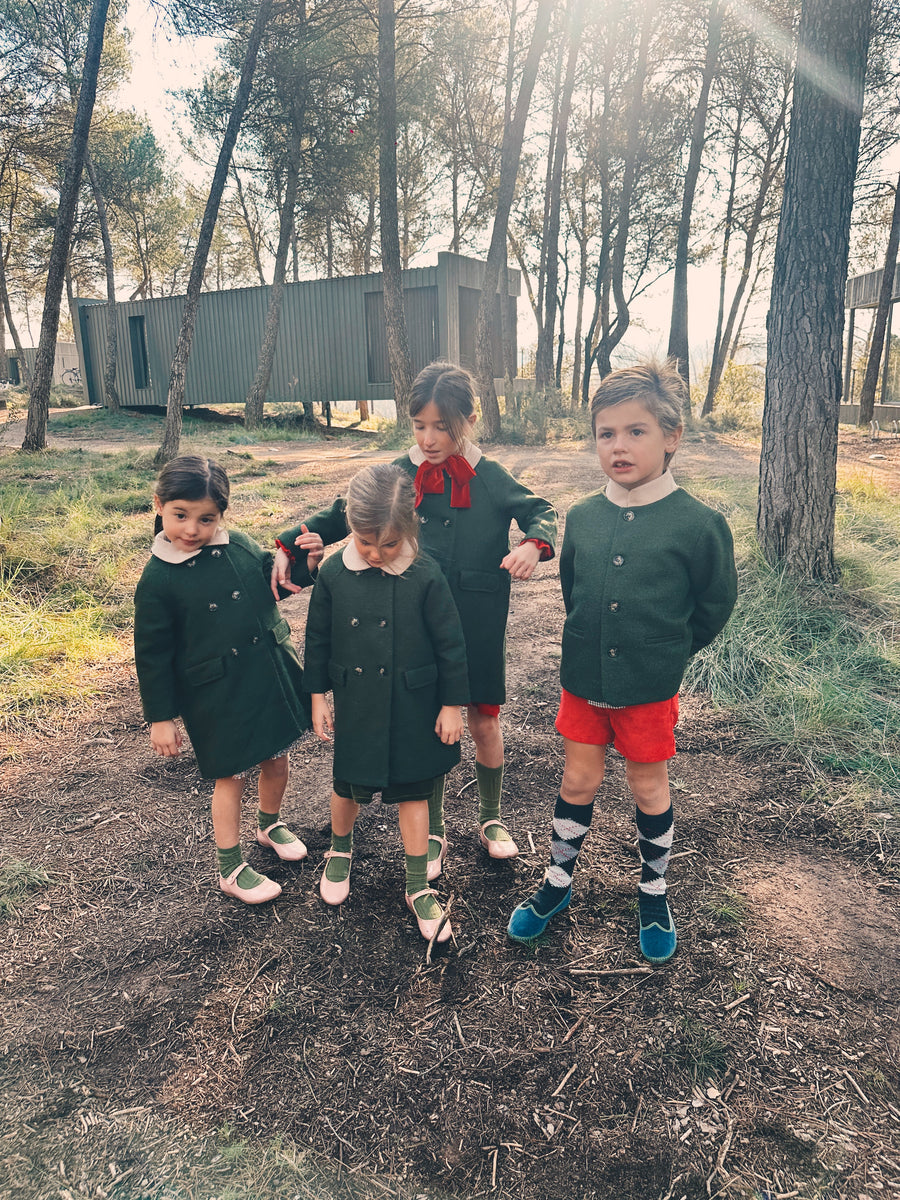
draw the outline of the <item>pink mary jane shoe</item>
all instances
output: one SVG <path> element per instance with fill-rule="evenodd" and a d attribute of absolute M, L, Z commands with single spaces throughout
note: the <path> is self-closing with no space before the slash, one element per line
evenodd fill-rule
<path fill-rule="evenodd" d="M 434 859 L 427 862 L 427 878 L 428 882 L 432 882 L 441 875 L 444 861 L 447 855 L 448 849 L 447 838 L 429 834 L 428 842 L 437 842 L 440 846 L 440 854 Z"/>
<path fill-rule="evenodd" d="M 270 835 L 271 831 L 281 827 L 287 829 L 286 824 L 280 820 L 275 822 L 265 830 L 257 827 L 256 836 L 257 842 L 262 846 L 274 850 L 278 857 L 285 861 L 297 862 L 306 858 L 308 851 L 306 845 L 298 838 L 284 844 L 273 841 Z"/>
<path fill-rule="evenodd" d="M 427 888 L 412 895 L 406 894 L 405 898 L 407 906 L 416 919 L 420 933 L 424 939 L 430 942 L 435 936 L 435 932 L 440 929 L 435 940 L 438 945 L 448 942 L 452 936 L 452 928 L 450 922 L 446 919 L 442 909 L 440 917 L 425 919 L 419 916 L 414 907 L 416 900 L 425 895 L 435 895 L 433 889 Z"/>
<path fill-rule="evenodd" d="M 492 825 L 498 825 L 505 829 L 503 822 L 497 819 L 491 819 L 482 823 L 479 829 L 479 840 L 491 858 L 499 860 L 507 860 L 517 857 L 519 853 L 518 847 L 513 840 L 499 841 L 487 838 L 484 831 Z"/>
<path fill-rule="evenodd" d="M 264 876 L 261 877 L 261 882 L 252 888 L 242 888 L 238 886 L 237 879 L 241 872 L 249 865 L 243 861 L 226 877 L 219 876 L 219 886 L 224 893 L 238 899 L 247 904 L 255 905 L 276 899 L 282 892 L 281 886 L 276 882 Z"/>
<path fill-rule="evenodd" d="M 327 905 L 338 906 L 346 900 L 350 891 L 350 880 L 349 871 L 346 879 L 342 881 L 332 881 L 328 879 L 324 870 L 319 883 L 320 896 Z M 350 853 L 327 850 L 324 856 L 326 868 L 328 860 L 333 857 L 344 858 L 352 861 L 352 850 Z"/>

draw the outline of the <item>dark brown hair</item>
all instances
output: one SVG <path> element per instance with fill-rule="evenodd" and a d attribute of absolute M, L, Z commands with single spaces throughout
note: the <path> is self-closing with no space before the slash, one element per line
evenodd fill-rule
<path fill-rule="evenodd" d="M 420 371 L 413 383 L 409 405 L 409 416 L 414 419 L 431 401 L 435 403 L 441 418 L 457 447 L 461 451 L 471 429 L 470 419 L 475 412 L 475 383 L 468 371 L 448 361 L 435 361 Z"/>
<path fill-rule="evenodd" d="M 162 505 L 175 500 L 190 501 L 209 499 L 215 504 L 221 514 L 227 510 L 230 494 L 230 484 L 225 470 L 212 460 L 196 455 L 183 455 L 172 460 L 163 467 L 156 482 L 155 494 Z M 161 517 L 156 516 L 155 533 L 161 532 L 162 524 Z"/>
<path fill-rule="evenodd" d="M 415 491 L 411 477 L 400 468 L 392 464 L 384 463 L 370 466 L 358 472 L 349 482 L 346 499 L 346 516 L 349 527 L 355 534 L 370 534 L 380 541 L 387 533 L 393 533 L 417 546 L 419 521 L 415 510 Z"/>
<path fill-rule="evenodd" d="M 665 434 L 669 436 L 682 428 L 684 403 L 686 393 L 684 380 L 678 372 L 674 358 L 663 360 L 651 358 L 628 367 L 613 371 L 602 380 L 592 399 L 590 411 L 592 435 L 596 436 L 596 419 L 601 410 L 632 400 L 640 402 L 656 420 Z M 673 455 L 667 452 L 665 459 L 666 467 Z"/>

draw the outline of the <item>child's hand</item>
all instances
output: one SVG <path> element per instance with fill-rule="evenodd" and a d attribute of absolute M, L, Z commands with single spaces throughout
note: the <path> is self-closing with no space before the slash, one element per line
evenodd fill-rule
<path fill-rule="evenodd" d="M 312 694 L 311 700 L 312 720 L 314 730 L 319 739 L 329 743 L 333 740 L 330 735 L 334 729 L 334 725 L 332 713 L 325 694 Z"/>
<path fill-rule="evenodd" d="M 463 728 L 463 721 L 460 707 L 451 705 L 440 708 L 435 727 L 435 732 L 443 743 L 449 745 L 455 744 L 460 741 Z"/>
<path fill-rule="evenodd" d="M 537 564 L 540 560 L 540 549 L 534 541 L 523 541 L 502 560 L 500 565 L 502 569 L 508 570 L 512 578 L 525 581 L 531 577 Z"/>
<path fill-rule="evenodd" d="M 279 588 L 295 594 L 302 592 L 302 587 L 294 584 L 291 579 L 291 559 L 284 550 L 278 548 L 275 554 L 273 567 L 270 580 L 271 589 L 276 602 L 281 599 Z"/>
<path fill-rule="evenodd" d="M 150 728 L 151 746 L 156 754 L 166 757 L 174 757 L 180 753 L 183 741 L 183 736 L 179 728 L 174 720 L 151 723 Z"/>
<path fill-rule="evenodd" d="M 301 524 L 302 534 L 296 539 L 294 544 L 307 554 L 307 568 L 311 574 L 315 572 L 321 562 L 324 555 L 324 544 L 320 534 L 308 531 L 306 524 Z"/>

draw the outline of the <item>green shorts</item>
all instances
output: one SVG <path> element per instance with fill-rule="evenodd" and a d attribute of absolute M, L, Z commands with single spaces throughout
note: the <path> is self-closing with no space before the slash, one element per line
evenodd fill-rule
<path fill-rule="evenodd" d="M 383 803 L 396 803 L 427 800 L 432 796 L 435 782 L 434 778 L 411 782 L 394 784 L 381 788 L 349 783 L 335 777 L 333 781 L 334 792 L 341 798 L 352 800 L 359 804 L 368 804 L 379 791 Z"/>

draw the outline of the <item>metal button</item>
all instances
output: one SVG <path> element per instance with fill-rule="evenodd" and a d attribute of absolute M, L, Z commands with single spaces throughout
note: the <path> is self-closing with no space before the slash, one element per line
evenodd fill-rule
<path fill-rule="evenodd" d="M 614 566 L 619 567 L 623 565 L 625 561 L 624 556 L 618 554 L 613 557 L 612 561 Z"/>
<path fill-rule="evenodd" d="M 444 519 L 443 521 L 443 525 L 444 527 L 448 527 L 452 524 L 450 519 Z"/>
<path fill-rule="evenodd" d="M 617 655 L 618 651 L 616 647 L 611 647 L 608 651 L 608 656 L 614 659 Z"/>
<path fill-rule="evenodd" d="M 608 604 L 609 611 L 614 613 L 619 611 L 619 601 L 613 601 Z"/>
<path fill-rule="evenodd" d="M 195 559 L 192 559 L 187 562 L 188 567 L 193 567 L 197 564 Z"/>
<path fill-rule="evenodd" d="M 386 671 L 384 667 L 380 667 L 382 668 L 379 668 L 379 675 L 383 677 L 386 673 Z"/>
<path fill-rule="evenodd" d="M 419 517 L 419 519 L 421 524 L 426 524 L 428 520 L 429 519 L 425 516 L 423 515 Z"/>
<path fill-rule="evenodd" d="M 236 590 L 231 593 L 231 598 L 234 600 L 238 600 L 241 598 L 241 594 L 239 590 Z"/>
<path fill-rule="evenodd" d="M 351 618 L 350 623 L 351 627 L 357 627 L 359 624 L 359 619 L 354 617 L 355 618 Z"/>
<path fill-rule="evenodd" d="M 628 510 L 623 513 L 623 519 L 626 521 L 632 521 L 635 519 L 635 515 L 633 511 Z"/>
<path fill-rule="evenodd" d="M 222 553 L 220 549 L 212 549 L 211 553 L 213 557 L 220 557 Z"/>
<path fill-rule="evenodd" d="M 259 642 L 259 638 L 258 636 L 254 636 L 251 640 L 251 645 L 255 645 Z"/>
<path fill-rule="evenodd" d="M 382 618 L 379 622 L 379 627 L 384 628 L 387 626 L 387 620 Z"/>
<path fill-rule="evenodd" d="M 357 675 L 362 675 L 363 673 L 363 668 L 359 666 L 357 666 L 354 670 Z"/>
<path fill-rule="evenodd" d="M 231 654 L 238 657 L 239 653 L 238 649 L 233 647 L 231 650 Z"/>
<path fill-rule="evenodd" d="M 213 612 L 217 610 L 217 606 L 218 607 L 216 603 L 210 603 L 208 607 L 209 607 L 209 611 Z"/>

